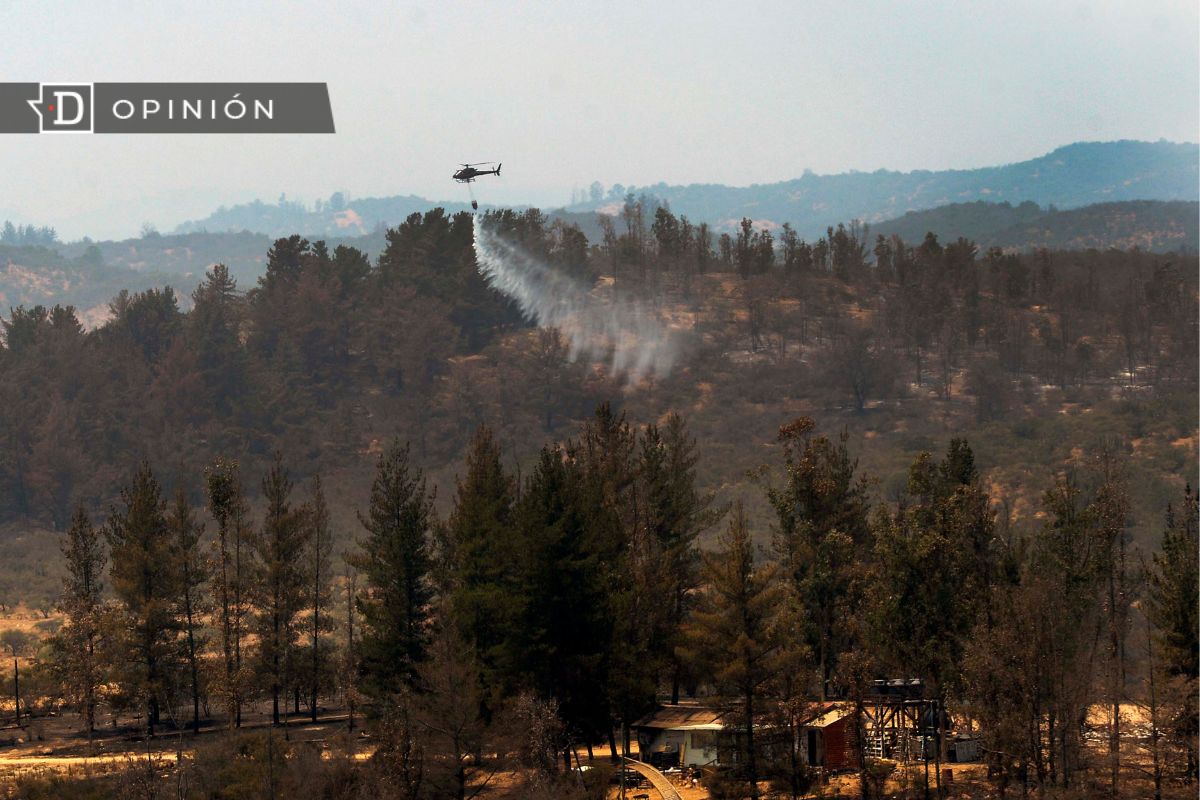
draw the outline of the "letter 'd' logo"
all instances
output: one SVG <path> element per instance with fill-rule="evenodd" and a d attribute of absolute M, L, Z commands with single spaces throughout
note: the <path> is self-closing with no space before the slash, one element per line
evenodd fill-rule
<path fill-rule="evenodd" d="M 41 132 L 49 132 L 91 133 L 93 129 L 93 84 L 40 84 L 40 99 L 28 101 L 40 118 Z"/>

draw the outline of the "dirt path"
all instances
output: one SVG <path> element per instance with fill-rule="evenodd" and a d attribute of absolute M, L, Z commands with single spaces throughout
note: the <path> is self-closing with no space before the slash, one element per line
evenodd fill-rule
<path fill-rule="evenodd" d="M 46 740 L 26 743 L 0 751 L 0 779 L 30 772 L 69 772 L 78 769 L 98 768 L 103 771 L 126 764 L 129 760 L 150 757 L 172 763 L 176 762 L 180 749 L 186 758 L 190 757 L 197 741 L 195 734 L 189 730 L 180 735 L 175 732 L 158 734 L 148 745 L 139 734 L 125 733 L 96 737 L 93 752 L 88 753 L 88 745 L 75 738 Z M 285 733 L 294 741 L 300 742 L 325 739 L 332 733 L 341 730 L 348 716 L 344 713 L 321 715 L 315 724 L 308 718 L 290 720 Z M 199 733 L 202 742 L 229 731 L 225 725 L 211 724 L 202 726 Z M 253 721 L 243 725 L 238 732 L 247 732 L 271 727 L 269 721 Z M 284 736 L 283 727 L 275 729 Z"/>
<path fill-rule="evenodd" d="M 650 765 L 643 762 L 627 758 L 625 761 L 628 766 L 646 777 L 660 794 L 664 800 L 682 800 L 676 788 L 665 775 Z"/>

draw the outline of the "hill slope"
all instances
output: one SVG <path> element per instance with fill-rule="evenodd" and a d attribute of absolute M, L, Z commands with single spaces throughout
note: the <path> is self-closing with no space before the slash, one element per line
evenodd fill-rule
<path fill-rule="evenodd" d="M 0 245 L 0 317 L 9 318 L 9 308 L 59 304 L 75 306 L 83 323 L 88 326 L 99 324 L 108 316 L 108 303 L 122 290 L 138 291 L 173 283 L 171 276 L 151 268 L 140 271 L 118 264 L 106 264 L 94 257 L 94 252 L 85 258 L 82 245 L 69 257 L 56 250 L 39 247 L 12 247 Z"/>
<path fill-rule="evenodd" d="M 934 232 L 944 242 L 962 237 L 974 241 L 984 249 L 995 246 L 1007 249 L 1024 249 L 1036 247 L 1064 250 L 1132 248 L 1162 252 L 1182 249 L 1193 252 L 1200 248 L 1200 203 L 1183 201 L 1132 201 L 1095 204 L 1065 211 L 1041 207 L 1029 201 L 1016 205 L 978 201 L 970 203 L 958 203 L 927 210 L 909 212 L 902 217 L 872 225 L 872 234 L 897 235 L 908 242 L 920 241 L 926 232 Z"/>
<path fill-rule="evenodd" d="M 122 289 L 132 292 L 172 286 L 182 308 L 190 307 L 190 294 L 213 264 L 224 263 L 242 290 L 252 288 L 265 270 L 266 254 L 272 244 L 271 236 L 245 232 L 154 235 L 118 241 L 76 242 L 48 248 L 0 246 L 0 317 L 7 317 L 9 308 L 59 304 L 75 306 L 85 327 L 96 327 L 108 318 L 108 304 Z M 382 231 L 366 236 L 331 238 L 326 241 L 331 250 L 342 244 L 355 247 L 375 259 L 385 246 Z"/>
<path fill-rule="evenodd" d="M 1042 157 L 1010 165 L 967 170 L 897 172 L 884 170 L 833 175 L 804 174 L 801 178 L 778 183 L 740 187 L 696 184 L 687 186 L 657 185 L 625 189 L 662 199 L 677 214 L 727 227 L 743 217 L 780 224 L 790 222 L 802 235 L 812 237 L 838 221 L 856 218 L 872 223 L 898 217 L 908 211 L 979 200 L 1016 203 L 1027 201 L 1069 209 L 1094 203 L 1130 200 L 1198 200 L 1197 178 L 1200 173 L 1200 149 L 1194 144 L 1121 141 L 1106 143 L 1079 143 L 1062 147 Z M 621 199 L 611 195 L 573 206 L 569 210 L 598 209 Z"/>
<path fill-rule="evenodd" d="M 311 208 L 302 203 L 291 201 L 268 204 L 260 201 L 221 208 L 203 219 L 184 222 L 175 229 L 176 234 L 215 232 L 246 231 L 277 237 L 301 231 L 305 236 L 350 237 L 369 234 L 382 226 L 396 226 L 412 213 L 423 213 L 439 206 L 450 213 L 471 209 L 468 203 L 429 200 L 413 195 L 355 199 L 347 203 L 338 192 L 327 201 L 319 201 Z"/>
<path fill-rule="evenodd" d="M 175 288 L 182 307 L 190 307 L 190 294 L 212 264 L 224 263 L 243 290 L 253 287 L 264 271 L 271 236 L 243 231 L 222 233 L 156 234 L 122 241 L 78 242 L 50 248 L 0 246 L 0 317 L 7 307 L 60 304 L 76 306 L 88 327 L 101 323 L 107 316 L 108 303 L 121 288 L 136 291 L 169 285 Z M 1161 252 L 1200 251 L 1200 202 L 1131 201 L 1099 204 L 1063 211 L 1027 202 L 1018 205 L 978 201 L 916 211 L 871 226 L 871 235 L 898 235 L 906 242 L 917 243 L 931 230 L 945 243 L 961 237 L 977 242 L 982 253 L 992 246 L 1021 251 L 1042 246 L 1053 250 L 1132 249 Z M 363 236 L 328 237 L 327 244 L 331 250 L 342 244 L 357 248 L 374 260 L 386 247 L 382 229 Z M 590 242 L 597 243 L 601 235 L 595 212 L 548 212 L 548 219 L 579 226 Z"/>
<path fill-rule="evenodd" d="M 638 424 L 683 412 L 698 443 L 698 478 L 724 502 L 744 498 L 753 528 L 767 535 L 771 513 L 758 478 L 782 463 L 778 427 L 802 415 L 814 417 L 826 432 L 843 432 L 878 498 L 898 497 L 918 451 L 943 452 L 951 435 L 969 439 L 989 491 L 1007 501 L 1010 519 L 1037 526 L 1038 498 L 1062 468 L 1086 468 L 1101 444 L 1117 441 L 1128 458 L 1136 542 L 1154 543 L 1163 509 L 1196 470 L 1196 257 L 1105 251 L 1048 260 L 1029 254 L 975 258 L 960 248 L 908 247 L 883 275 L 854 267 L 741 274 L 719 263 L 699 274 L 678 259 L 649 254 L 645 280 L 624 265 L 617 284 L 604 251 L 583 255 L 573 274 L 598 276 L 585 307 L 618 315 L 618 305 L 634 300 L 672 330 L 677 356 L 671 373 L 633 382 L 553 332 L 528 327 L 507 298 L 491 291 L 476 269 L 469 221 L 430 213 L 372 263 L 323 250 L 277 255 L 273 275 L 252 303 L 214 283 L 199 308 L 182 313 L 156 296 L 132 298 L 103 329 L 80 333 L 65 315 L 20 314 L 5 327 L 0 360 L 0 479 L 0 601 L 29 598 L 35 584 L 50 603 L 61 582 L 35 572 L 40 560 L 10 554 L 52 552 L 77 500 L 102 513 L 138 461 L 149 458 L 167 486 L 194 483 L 217 455 L 237 457 L 252 487 L 275 451 L 285 452 L 300 483 L 318 471 L 326 478 L 336 530 L 350 543 L 381 445 L 396 437 L 411 444 L 414 459 L 441 490 L 438 509 L 445 514 L 464 452 L 478 423 L 487 423 L 504 443 L 506 463 L 528 469 L 544 442 L 572 438 L 600 401 L 612 400 Z M 505 218 L 530 253 L 557 253 L 557 232 L 533 213 Z M 40 544 L 22 537 L 37 525 Z"/>

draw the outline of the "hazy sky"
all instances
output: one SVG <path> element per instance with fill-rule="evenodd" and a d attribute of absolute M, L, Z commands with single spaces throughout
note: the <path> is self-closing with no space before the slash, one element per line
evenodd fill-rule
<path fill-rule="evenodd" d="M 822 173 L 855 170 L 976 167 L 1025 160 L 1072 141 L 1132 138 L 1200 141 L 1200 21 L 1195 0 L 928 2 L 576 2 L 506 3 L 288 2 L 4 2 L 0 3 L 0 81 L 327 81 L 338 132 L 331 136 L 0 136 L 0 218 L 56 226 L 64 237 L 134 235 L 144 220 L 167 230 L 182 220 L 205 216 L 218 205 L 280 196 L 309 201 L 342 189 L 352 197 L 412 193 L 435 199 L 467 199 L 449 175 L 459 161 L 503 160 L 503 178 L 477 184 L 481 201 L 559 205 L 593 181 L 628 184 L 715 182 L 741 185 L 795 178 L 807 167 Z"/>

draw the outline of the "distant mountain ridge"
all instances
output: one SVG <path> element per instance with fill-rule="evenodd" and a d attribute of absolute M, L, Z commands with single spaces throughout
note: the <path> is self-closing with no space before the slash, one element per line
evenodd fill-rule
<path fill-rule="evenodd" d="M 1097 203 L 1133 200 L 1200 201 L 1200 146 L 1194 143 L 1126 141 L 1074 143 L 1028 161 L 979 169 L 854 172 L 822 176 L 809 172 L 793 180 L 740 187 L 715 184 L 620 186 L 592 193 L 587 200 L 565 206 L 566 212 L 618 211 L 627 193 L 644 194 L 668 204 L 673 212 L 721 229 L 731 229 L 745 216 L 770 226 L 789 222 L 803 237 L 816 238 L 827 226 L 857 218 L 872 223 L 898 218 L 908 212 L 973 201 L 1020 203 L 1028 201 L 1065 210 Z M 349 199 L 339 193 L 312 206 L 282 199 L 276 205 L 259 201 L 222 208 L 203 219 L 186 222 L 176 228 L 175 233 L 244 231 L 279 236 L 299 231 L 306 236 L 352 236 L 370 233 L 380 226 L 394 226 L 410 214 L 441 206 L 451 213 L 470 208 L 466 203 L 433 201 L 414 195 Z"/>
<path fill-rule="evenodd" d="M 975 242 L 983 249 L 994 247 L 1021 250 L 1040 247 L 1058 250 L 1133 249 L 1162 252 L 1182 250 L 1192 252 L 1200 251 L 1200 201 L 1147 201 L 1143 200 L 1095 204 L 1075 209 L 1042 208 L 1030 201 L 1019 204 L 977 202 L 953 204 L 927 210 L 909 212 L 902 217 L 878 223 L 871 227 L 871 235 L 898 236 L 908 242 L 919 242 L 927 232 L 933 232 L 944 241 L 963 237 Z"/>
<path fill-rule="evenodd" d="M 311 208 L 303 203 L 281 199 L 276 205 L 259 201 L 220 208 L 204 219 L 184 222 L 174 229 L 175 234 L 248 232 L 277 237 L 299 232 L 309 237 L 350 237 L 369 234 L 383 227 L 394 227 L 413 213 L 422 213 L 441 206 L 450 214 L 470 209 L 469 203 L 433 201 L 414 195 L 392 196 L 380 198 L 359 198 L 348 202 L 341 193 L 336 193 L 327 201 L 319 201 Z"/>
<path fill-rule="evenodd" d="M 779 183 L 736 187 L 713 185 L 623 187 L 626 192 L 643 193 L 666 202 L 675 213 L 726 228 L 745 216 L 768 225 L 789 222 L 802 236 L 816 236 L 832 223 L 854 219 L 874 223 L 902 216 L 905 212 L 979 200 L 1018 204 L 1025 201 L 1066 209 L 1104 202 L 1132 200 L 1200 200 L 1200 146 L 1189 143 L 1122 141 L 1102 143 L 1078 143 L 1059 148 L 1045 156 L 1009 165 L 963 170 L 897 172 L 884 170 L 819 176 L 810 172 L 800 178 Z M 599 208 L 618 199 L 611 196 L 569 206 L 571 211 Z"/>
<path fill-rule="evenodd" d="M 119 264 L 104 264 L 94 251 L 85 256 L 80 248 L 73 256 L 64 255 L 60 250 L 41 247 L 16 247 L 0 245 L 0 317 L 8 318 L 11 307 L 61 304 L 77 306 L 82 323 L 92 328 L 107 317 L 107 305 L 121 290 L 138 291 L 169 284 L 179 285 L 176 277 L 153 269 L 138 271 Z"/>

